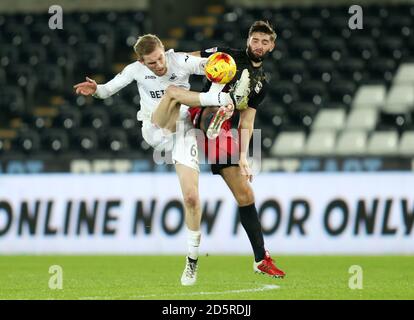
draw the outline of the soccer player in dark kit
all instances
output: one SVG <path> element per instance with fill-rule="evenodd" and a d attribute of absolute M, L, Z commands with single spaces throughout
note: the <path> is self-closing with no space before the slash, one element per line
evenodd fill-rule
<path fill-rule="evenodd" d="M 189 109 L 193 125 L 214 136 L 219 133 L 218 137 L 214 140 L 207 140 L 204 146 L 207 155 L 211 153 L 211 148 L 217 149 L 213 153 L 217 160 L 211 167 L 213 174 L 219 174 L 231 190 L 238 204 L 241 223 L 247 233 L 253 249 L 255 258 L 253 268 L 255 272 L 278 278 L 282 278 L 286 275 L 282 270 L 278 269 L 268 253 L 265 249 L 263 235 L 256 207 L 253 189 L 249 183 L 252 179 L 252 173 L 247 158 L 249 145 L 254 127 L 255 112 L 260 112 L 260 105 L 266 95 L 267 85 L 263 68 L 263 61 L 275 47 L 276 34 L 271 25 L 264 21 L 257 21 L 250 26 L 246 49 L 234 49 L 217 47 L 190 53 L 196 56 L 207 57 L 216 52 L 223 52 L 232 56 L 237 65 L 237 72 L 232 81 L 220 88 L 221 92 L 228 92 L 237 81 L 249 82 L 249 94 L 241 101 L 234 102 L 235 112 L 239 113 L 238 129 L 240 133 L 237 138 L 229 132 L 232 126 L 232 111 L 227 107 L 215 108 L 193 107 Z M 200 105 L 200 106 L 219 105 L 215 100 L 210 102 L 206 99 L 207 95 L 189 91 L 171 85 L 164 96 L 165 99 L 174 99 L 181 103 L 191 106 Z M 231 161 L 234 157 L 234 152 L 238 153 L 238 161 Z M 227 162 L 217 161 L 223 156 L 227 158 Z M 208 95 L 212 97 L 218 99 L 216 95 Z M 211 88 L 205 88 L 206 92 Z"/>

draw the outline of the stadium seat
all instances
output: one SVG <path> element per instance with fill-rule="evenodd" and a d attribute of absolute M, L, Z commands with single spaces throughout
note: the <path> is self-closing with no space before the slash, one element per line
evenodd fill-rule
<path fill-rule="evenodd" d="M 289 51 L 291 55 L 292 58 L 300 58 L 306 60 L 312 60 L 317 57 L 318 54 L 315 43 L 313 39 L 308 37 L 299 37 L 291 40 L 289 44 Z"/>
<path fill-rule="evenodd" d="M 43 21 L 39 21 L 35 20 L 37 21 L 30 27 L 30 41 L 34 43 L 40 44 L 44 46 L 47 46 L 53 43 L 55 43 L 59 42 L 59 38 L 57 34 L 54 32 L 56 30 L 51 30 L 49 27 L 47 22 Z"/>
<path fill-rule="evenodd" d="M 276 83 L 272 83 L 269 89 L 270 93 L 270 94 L 275 102 L 278 103 L 290 104 L 298 99 L 298 94 L 296 85 L 290 81 L 277 81 Z"/>
<path fill-rule="evenodd" d="M 11 65 L 12 66 L 17 65 L 15 64 L 19 63 L 20 52 L 17 46 L 16 46 L 9 44 L 0 43 L 0 65 L 5 68 L 6 68 Z"/>
<path fill-rule="evenodd" d="M 321 18 L 313 16 L 307 16 L 299 20 L 299 23 L 298 28 L 302 36 L 310 37 L 309 36 L 310 34 L 313 39 L 317 40 L 321 37 L 323 30 L 323 22 Z"/>
<path fill-rule="evenodd" d="M 309 135 L 305 147 L 305 151 L 306 155 L 311 156 L 330 156 L 334 154 L 335 149 L 336 131 L 334 130 L 313 130 Z"/>
<path fill-rule="evenodd" d="M 345 125 L 346 111 L 342 109 L 329 109 L 325 110 L 320 110 L 316 116 L 314 122 L 312 126 L 312 130 L 329 130 L 336 131 L 342 130 Z"/>
<path fill-rule="evenodd" d="M 398 61 L 407 55 L 405 51 L 403 43 L 403 39 L 401 37 L 389 36 L 387 37 L 383 37 L 379 40 L 378 45 L 379 54 L 384 57 L 389 57 L 394 59 Z"/>
<path fill-rule="evenodd" d="M 378 123 L 377 129 L 379 130 L 383 130 L 392 129 L 397 130 L 400 132 L 409 127 L 411 123 L 411 118 L 409 113 L 407 112 L 395 112 L 383 110 L 381 110 L 380 115 L 380 120 Z"/>
<path fill-rule="evenodd" d="M 380 57 L 378 58 L 374 58 L 370 61 L 369 62 L 369 70 L 371 78 L 380 80 L 384 81 L 384 80 L 388 83 L 390 83 L 393 79 L 393 77 L 397 64 L 395 60 L 390 58 Z"/>
<path fill-rule="evenodd" d="M 77 52 L 78 63 L 77 67 L 83 69 L 84 73 L 93 72 L 101 72 L 106 70 L 109 66 L 105 66 L 105 58 L 103 49 L 99 45 L 95 43 L 86 43 L 79 45 Z"/>
<path fill-rule="evenodd" d="M 120 47 L 123 48 L 127 46 L 132 47 L 135 43 L 138 37 L 141 33 L 140 28 L 129 19 L 125 18 L 117 19 L 114 27 L 115 43 L 116 47 Z"/>
<path fill-rule="evenodd" d="M 7 78 L 6 73 L 4 69 L 0 69 L 0 86 L 5 86 L 7 82 Z"/>
<path fill-rule="evenodd" d="M 73 131 L 71 144 L 81 152 L 84 153 L 91 153 L 98 150 L 99 148 L 99 142 L 97 134 L 94 129 L 86 128 L 80 128 L 79 130 Z"/>
<path fill-rule="evenodd" d="M 394 84 L 410 84 L 414 85 L 414 63 L 404 63 L 399 66 L 394 78 L 393 81 Z"/>
<path fill-rule="evenodd" d="M 279 15 L 275 15 L 272 20 L 272 25 L 276 26 L 278 34 L 278 38 L 288 40 L 295 37 L 295 36 L 299 36 L 300 32 L 296 29 L 295 25 L 296 25 L 294 21 L 288 17 L 287 16 Z"/>
<path fill-rule="evenodd" d="M 43 131 L 41 136 L 42 144 L 43 148 L 48 151 L 55 153 L 62 153 L 68 151 L 70 147 L 68 134 L 66 130 L 62 129 L 52 128 L 48 128 Z"/>
<path fill-rule="evenodd" d="M 341 80 L 335 80 L 337 81 L 333 81 L 328 85 L 330 97 L 330 101 L 342 103 L 348 106 L 351 104 L 354 95 L 356 90 L 356 85 L 353 81 Z"/>
<path fill-rule="evenodd" d="M 373 108 L 354 108 L 350 113 L 347 119 L 346 124 L 346 128 L 348 129 L 368 131 L 373 130 L 376 126 L 378 117 L 378 113 L 377 109 Z"/>
<path fill-rule="evenodd" d="M 101 142 L 101 147 L 106 149 L 112 152 L 113 153 L 121 153 L 129 151 L 129 146 L 128 137 L 125 131 L 121 129 L 117 128 L 110 128 L 102 135 L 101 139 L 102 143 Z"/>
<path fill-rule="evenodd" d="M 5 27 L 3 32 L 2 32 L 5 42 L 12 44 L 15 46 L 19 46 L 20 47 L 27 43 L 30 37 L 29 34 L 28 29 L 23 25 L 16 23 L 8 23 Z"/>
<path fill-rule="evenodd" d="M 81 125 L 82 114 L 81 113 L 75 106 L 62 106 L 59 110 L 59 112 L 53 121 L 53 126 L 56 128 L 63 128 L 67 130 L 78 129 Z"/>
<path fill-rule="evenodd" d="M 52 93 L 55 95 L 62 93 L 65 85 L 65 79 L 60 68 L 53 64 L 39 64 L 35 69 L 38 75 L 37 90 L 43 89 L 47 92 Z M 45 96 L 47 102 L 47 94 L 45 94 Z M 39 96 L 41 93 L 39 91 Z"/>
<path fill-rule="evenodd" d="M 112 61 L 115 40 L 114 29 L 112 25 L 108 23 L 104 22 L 96 22 L 88 25 L 85 29 L 85 35 L 88 41 L 97 43 L 102 47 L 104 52 L 106 61 Z"/>
<path fill-rule="evenodd" d="M 360 31 L 367 31 L 363 33 L 365 34 L 363 35 L 372 36 L 373 38 L 377 38 L 380 36 L 381 32 L 382 20 L 377 16 L 364 14 L 363 21 L 364 28 Z"/>
<path fill-rule="evenodd" d="M 371 135 L 368 141 L 367 150 L 367 154 L 371 155 L 384 156 L 395 156 L 398 152 L 398 133 L 395 131 L 374 131 Z"/>
<path fill-rule="evenodd" d="M 334 36 L 329 36 L 327 37 L 323 37 L 319 42 L 319 53 L 321 57 L 327 58 L 331 59 L 335 61 L 339 61 L 347 53 L 346 44 L 343 38 L 337 36 L 333 37 Z"/>
<path fill-rule="evenodd" d="M 6 118 L 22 116 L 26 110 L 25 105 L 24 97 L 22 91 L 19 87 L 11 86 L 0 86 L 0 111 L 5 114 Z"/>
<path fill-rule="evenodd" d="M 48 59 L 49 63 L 53 64 L 60 67 L 63 72 L 63 74 L 67 83 L 73 83 L 73 74 L 77 59 L 77 56 L 73 47 L 69 45 L 65 44 L 58 44 L 52 43 L 48 48 Z"/>
<path fill-rule="evenodd" d="M 201 47 L 201 43 L 197 41 L 185 39 L 181 39 L 180 41 L 179 39 L 177 46 L 176 51 L 186 52 L 190 52 L 194 51 L 198 49 L 202 50 L 203 49 L 209 49 L 207 48 Z"/>
<path fill-rule="evenodd" d="M 86 128 L 92 128 L 96 130 L 106 130 L 110 122 L 110 119 L 107 112 L 106 108 L 101 107 L 97 106 L 98 107 L 89 107 L 84 110 L 82 114 L 82 126 Z"/>
<path fill-rule="evenodd" d="M 298 132 L 281 132 L 277 137 L 271 149 L 271 156 L 297 156 L 303 154 L 304 150 L 306 136 L 304 132 L 300 131 Z"/>
<path fill-rule="evenodd" d="M 346 16 L 347 11 L 345 9 L 343 12 L 339 13 L 339 12 L 335 13 L 326 20 L 328 24 L 327 23 L 326 30 L 332 35 L 333 35 L 347 39 L 351 36 L 351 31 L 349 28 L 348 24 L 348 20 L 349 16 Z"/>
<path fill-rule="evenodd" d="M 279 73 L 281 77 L 281 79 L 286 80 L 292 81 L 297 84 L 301 83 L 304 79 L 306 75 L 306 67 L 305 62 L 301 59 L 285 59 L 280 61 L 279 61 L 278 65 Z"/>
<path fill-rule="evenodd" d="M 306 81 L 301 84 L 298 88 L 301 101 L 306 102 L 311 102 L 317 106 L 320 106 L 324 104 L 329 98 L 325 83 L 321 81 Z"/>
<path fill-rule="evenodd" d="M 27 62 L 29 65 L 34 66 L 38 65 L 40 63 L 45 63 L 47 59 L 47 54 L 44 45 L 39 44 L 29 43 L 29 44 L 25 46 L 20 50 L 21 60 Z"/>
<path fill-rule="evenodd" d="M 272 58 L 276 61 L 278 61 L 282 59 L 289 58 L 290 54 L 289 56 L 288 46 L 285 40 L 283 39 L 279 39 L 279 37 L 276 41 L 276 43 L 274 51 L 272 53 Z"/>
<path fill-rule="evenodd" d="M 58 29 L 53 31 L 58 35 L 59 39 L 62 44 L 67 44 L 71 46 L 79 45 L 80 44 L 85 42 L 86 40 L 85 32 L 83 27 L 77 22 L 69 20 L 70 19 L 65 19 L 65 25 L 63 29 Z"/>
<path fill-rule="evenodd" d="M 41 143 L 39 134 L 34 130 L 28 129 L 24 129 L 20 130 L 16 138 L 14 139 L 13 144 L 14 148 L 18 151 L 22 152 L 26 154 L 30 154 L 35 153 L 39 151 L 41 147 Z"/>
<path fill-rule="evenodd" d="M 263 156 L 269 156 L 269 153 L 274 141 L 276 135 L 276 131 L 272 125 L 262 125 L 260 126 L 261 138 L 261 144 L 262 152 Z"/>
<path fill-rule="evenodd" d="M 388 35 L 403 36 L 409 36 L 412 32 L 412 27 L 413 23 L 412 21 L 412 17 L 406 15 L 398 14 L 396 15 L 392 15 L 386 19 L 385 18 L 384 24 L 385 28 L 384 29 L 385 33 L 390 34 Z"/>
<path fill-rule="evenodd" d="M 398 148 L 398 151 L 400 155 L 405 156 L 414 156 L 414 131 L 407 131 L 402 134 Z"/>
<path fill-rule="evenodd" d="M 236 39 L 240 39 L 242 36 L 238 27 L 234 22 L 226 23 L 224 23 L 226 22 L 215 25 L 214 28 L 213 33 L 211 37 L 213 39 L 218 39 L 223 40 L 228 43 L 230 43 L 236 40 Z"/>
<path fill-rule="evenodd" d="M 396 84 L 391 87 L 388 93 L 386 98 L 384 110 L 392 112 L 394 110 L 398 112 L 412 108 L 414 105 L 414 84 Z"/>
<path fill-rule="evenodd" d="M 384 85 L 364 85 L 359 87 L 355 95 L 354 99 L 352 103 L 352 108 L 379 108 L 383 106 L 385 102 L 386 94 L 386 89 Z"/>
<path fill-rule="evenodd" d="M 367 134 L 365 131 L 353 130 L 348 130 L 343 132 L 339 135 L 337 143 L 335 149 L 335 153 L 340 156 L 362 156 L 365 154 L 367 145 Z"/>
<path fill-rule="evenodd" d="M 137 125 L 137 113 L 138 107 L 131 105 L 123 104 L 125 105 L 116 105 L 108 108 L 110 116 L 110 121 L 112 126 L 115 127 L 123 128 L 126 130 L 130 129 Z"/>
<path fill-rule="evenodd" d="M 335 65 L 333 61 L 331 59 L 325 58 L 318 58 L 320 59 L 316 59 L 309 61 L 308 66 L 309 72 L 312 79 L 317 80 L 321 80 L 327 83 L 331 81 L 333 77 L 336 77 L 335 69 Z"/>
<path fill-rule="evenodd" d="M 338 74 L 342 79 L 347 80 L 354 81 L 359 84 L 360 82 L 367 78 L 366 71 L 366 62 L 362 59 L 358 58 L 346 57 L 348 58 L 341 59 L 338 63 Z"/>
<path fill-rule="evenodd" d="M 308 102 L 294 102 L 288 109 L 287 107 L 287 112 L 289 116 L 291 124 L 295 124 L 297 128 L 303 128 L 308 131 L 311 126 L 318 111 L 318 106 L 312 103 Z"/>
<path fill-rule="evenodd" d="M 275 129 L 280 130 L 284 126 L 289 125 L 289 118 L 283 105 L 267 101 L 264 101 L 260 108 L 261 108 L 261 112 L 258 115 L 257 119 L 262 123 L 268 124 L 272 123 Z M 261 127 L 257 124 L 256 125 L 257 127 Z"/>
<path fill-rule="evenodd" d="M 354 57 L 361 58 L 365 60 L 368 60 L 376 56 L 377 56 L 377 49 L 375 41 L 371 37 L 365 36 L 354 36 L 349 39 L 349 50 L 350 54 Z"/>

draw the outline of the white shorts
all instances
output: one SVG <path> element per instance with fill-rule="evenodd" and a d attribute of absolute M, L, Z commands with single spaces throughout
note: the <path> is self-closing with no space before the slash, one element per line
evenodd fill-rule
<path fill-rule="evenodd" d="M 157 152 L 171 152 L 171 157 L 174 164 L 181 164 L 194 169 L 199 172 L 199 166 L 197 142 L 195 135 L 188 111 L 188 107 L 184 106 L 181 106 L 179 119 L 181 120 L 177 125 L 177 131 L 174 133 L 166 133 L 165 130 L 156 126 L 149 120 L 143 121 L 142 132 L 143 138 L 149 145 L 155 149 L 154 156 L 155 156 Z"/>

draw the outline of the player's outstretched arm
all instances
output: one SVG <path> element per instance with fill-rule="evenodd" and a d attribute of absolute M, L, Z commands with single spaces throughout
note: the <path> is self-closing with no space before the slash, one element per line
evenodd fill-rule
<path fill-rule="evenodd" d="M 111 96 L 135 80 L 134 75 L 136 72 L 136 64 L 132 63 L 126 67 L 111 80 L 104 84 L 98 84 L 93 80 L 87 77 L 86 76 L 86 81 L 75 85 L 74 88 L 77 94 L 81 94 L 87 96 L 92 95 L 97 98 L 105 99 Z"/>
<path fill-rule="evenodd" d="M 84 82 L 79 83 L 73 86 L 76 91 L 76 94 L 80 94 L 85 96 L 94 95 L 97 89 L 97 84 L 94 80 L 87 77 L 86 76 L 86 81 Z"/>

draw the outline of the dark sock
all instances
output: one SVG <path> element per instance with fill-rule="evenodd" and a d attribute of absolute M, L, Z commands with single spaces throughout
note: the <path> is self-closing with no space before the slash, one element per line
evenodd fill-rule
<path fill-rule="evenodd" d="M 258 262 L 264 259 L 265 253 L 264 242 L 262 230 L 257 211 L 254 203 L 247 206 L 239 207 L 240 221 L 247 234 L 253 249 L 255 257 L 255 261 Z"/>

